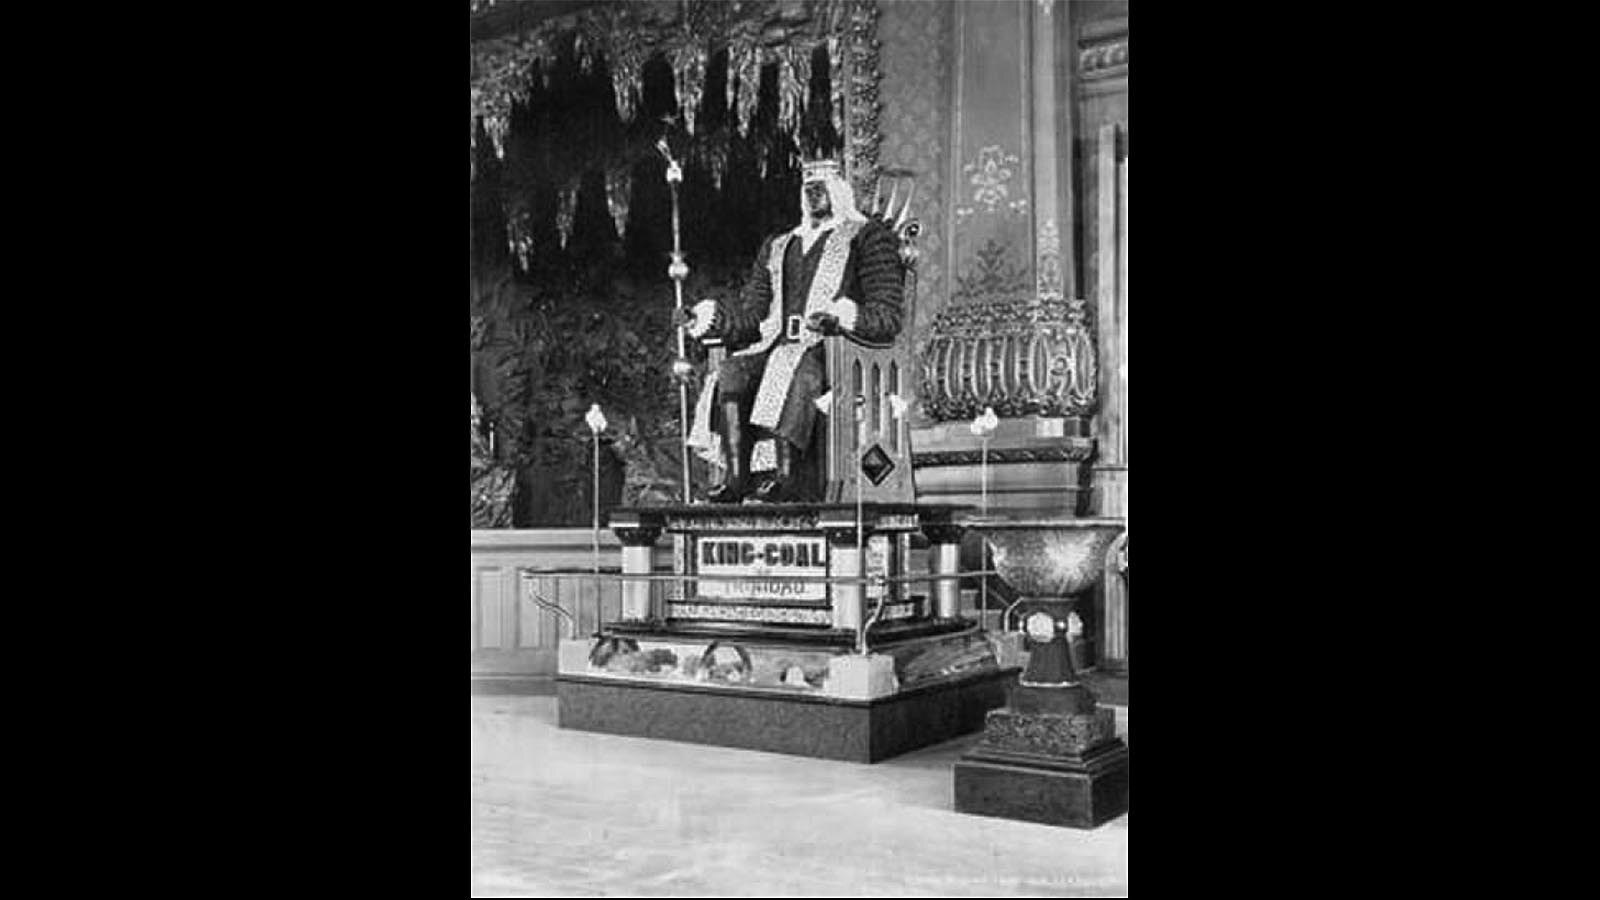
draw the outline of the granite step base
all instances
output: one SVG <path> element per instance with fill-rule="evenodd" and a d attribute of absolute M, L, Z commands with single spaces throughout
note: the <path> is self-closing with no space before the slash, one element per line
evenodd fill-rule
<path fill-rule="evenodd" d="M 859 762 L 875 762 L 982 730 L 987 712 L 1006 703 L 1006 685 L 1017 677 L 1017 669 L 1000 669 L 969 674 L 920 685 L 884 698 L 864 700 L 690 684 L 639 682 L 563 673 L 557 678 L 558 724 L 562 728 Z"/>
<path fill-rule="evenodd" d="M 954 766 L 955 807 L 957 812 L 1077 828 L 1093 828 L 1128 811 L 1128 748 L 1119 738 L 1077 756 L 1040 754 L 1003 750 L 984 744 L 966 753 Z"/>

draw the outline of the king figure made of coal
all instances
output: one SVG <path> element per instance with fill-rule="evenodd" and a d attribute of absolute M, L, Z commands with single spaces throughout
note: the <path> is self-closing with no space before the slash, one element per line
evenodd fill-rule
<path fill-rule="evenodd" d="M 860 213 L 837 162 L 829 160 L 804 163 L 800 225 L 764 240 L 747 283 L 734 304 L 704 300 L 678 314 L 676 320 L 693 338 L 720 337 L 730 354 L 708 377 L 697 403 L 688 445 L 723 470 L 723 479 L 706 497 L 716 503 L 818 500 L 796 477 L 797 461 L 812 447 L 818 400 L 829 391 L 823 349 L 823 337 L 846 333 L 874 342 L 890 341 L 900 332 L 902 279 L 897 238 L 887 226 Z M 839 409 L 848 416 L 850 405 L 841 403 Z"/>

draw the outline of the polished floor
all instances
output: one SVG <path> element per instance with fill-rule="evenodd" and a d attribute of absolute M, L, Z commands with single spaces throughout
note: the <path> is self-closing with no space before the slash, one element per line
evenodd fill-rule
<path fill-rule="evenodd" d="M 547 696 L 472 696 L 472 884 L 474 897 L 559 896 L 703 896 L 1018 897 L 1128 896 L 1128 814 L 1089 832 L 953 813 L 951 766 L 976 735 L 872 765 L 856 764 L 557 729 L 555 698 Z M 1126 708 L 1121 708 L 1117 730 L 1126 735 Z"/>

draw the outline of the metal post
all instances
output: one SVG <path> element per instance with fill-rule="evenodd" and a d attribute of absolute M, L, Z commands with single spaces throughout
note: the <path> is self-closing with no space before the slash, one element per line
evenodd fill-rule
<path fill-rule="evenodd" d="M 593 488 L 592 505 L 593 509 L 592 530 L 593 572 L 594 576 L 596 609 L 595 622 L 597 632 L 600 628 L 601 604 L 600 561 L 599 544 L 599 490 L 600 486 L 599 473 L 599 430 L 593 431 Z"/>
<path fill-rule="evenodd" d="M 987 499 L 987 454 L 988 436 L 980 437 L 981 449 L 980 471 L 981 485 L 981 515 L 986 519 L 988 514 Z M 980 623 L 983 630 L 987 631 L 987 576 L 980 579 Z M 988 569 L 988 543 L 980 536 L 980 569 Z"/>
<path fill-rule="evenodd" d="M 856 398 L 855 414 L 856 424 L 856 439 L 852 454 L 852 464 L 855 471 L 856 495 L 856 557 L 858 561 L 858 575 L 866 575 L 866 560 L 864 554 L 864 528 L 862 470 L 860 458 L 863 434 L 865 409 L 865 398 L 858 394 Z M 868 588 L 863 584 L 859 597 L 857 653 L 866 654 L 866 641 Z"/>

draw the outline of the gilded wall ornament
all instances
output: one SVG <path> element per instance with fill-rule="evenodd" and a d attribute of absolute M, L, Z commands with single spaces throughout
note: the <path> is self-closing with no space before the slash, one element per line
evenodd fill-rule
<path fill-rule="evenodd" d="M 971 205 L 958 207 L 955 214 L 959 220 L 981 211 L 993 215 L 1002 207 L 1011 212 L 1019 212 L 1027 207 L 1026 197 L 1010 198 L 1010 183 L 1021 160 L 1016 154 L 1008 153 L 1001 145 L 991 145 L 981 149 L 975 159 L 963 166 L 963 171 L 973 189 Z"/>
<path fill-rule="evenodd" d="M 1041 296 L 1061 297 L 1063 287 L 1059 228 L 1054 217 L 1045 220 L 1039 230 L 1037 241 L 1037 289 Z"/>

